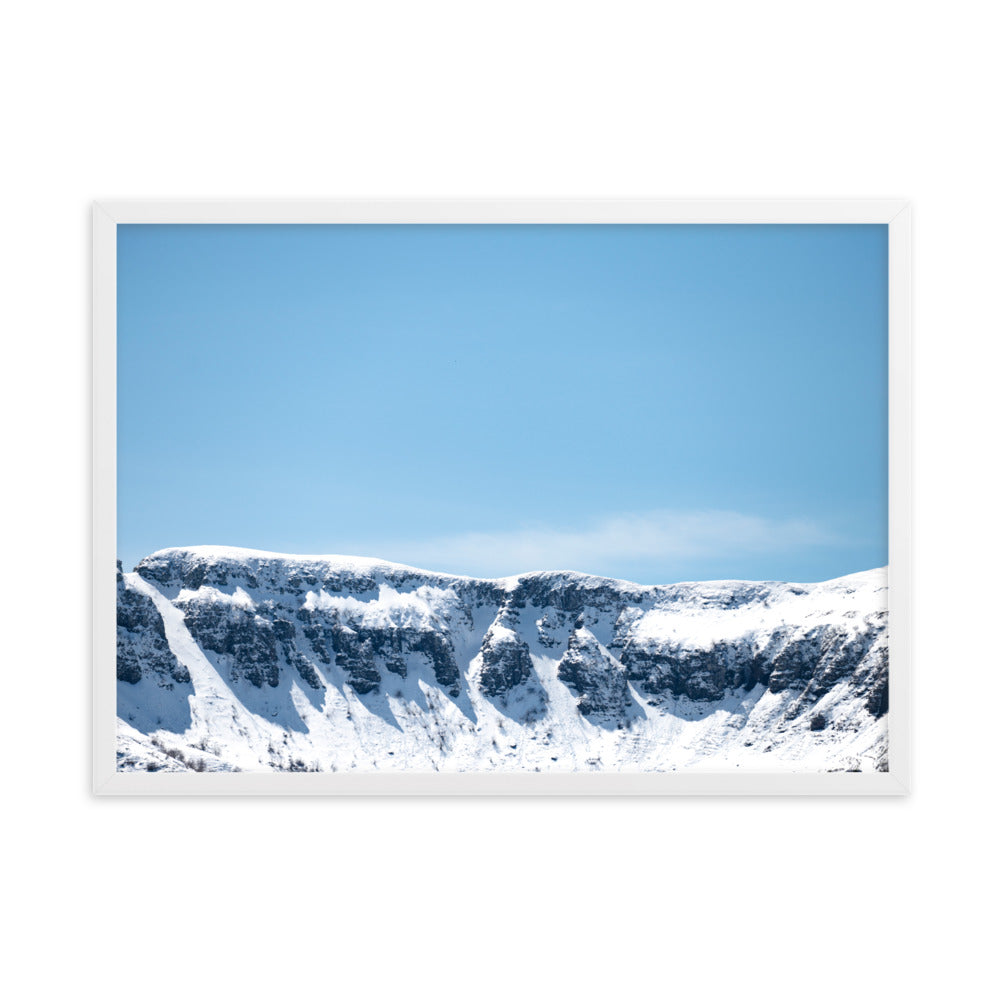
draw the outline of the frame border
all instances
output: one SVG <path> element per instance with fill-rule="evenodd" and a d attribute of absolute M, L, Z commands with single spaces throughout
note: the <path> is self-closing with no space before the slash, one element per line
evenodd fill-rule
<path fill-rule="evenodd" d="M 909 794 L 911 778 L 912 444 L 912 205 L 903 199 L 745 200 L 541 199 L 424 200 L 388 199 L 380 200 L 164 201 L 96 201 L 92 206 L 93 254 L 93 791 L 97 795 L 383 795 L 628 796 L 781 795 L 899 796 Z M 889 417 L 889 584 L 890 646 L 889 771 L 872 773 L 735 773 L 731 772 L 565 773 L 260 773 L 148 774 L 116 771 L 116 680 L 110 665 L 116 657 L 114 565 L 116 558 L 117 225 L 131 223 L 190 224 L 514 224 L 519 223 L 606 224 L 884 224 L 888 225 Z"/>

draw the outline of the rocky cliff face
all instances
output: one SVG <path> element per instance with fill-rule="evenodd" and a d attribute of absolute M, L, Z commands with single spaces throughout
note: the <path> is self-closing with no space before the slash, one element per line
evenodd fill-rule
<path fill-rule="evenodd" d="M 190 724 L 190 714 L 187 710 L 187 697 L 194 694 L 190 673 L 170 648 L 161 616 L 150 597 L 127 584 L 119 561 L 117 572 L 117 677 L 119 688 L 119 701 L 131 705 L 130 713 L 137 724 L 147 731 L 154 731 L 164 725 L 176 727 Z"/>
<path fill-rule="evenodd" d="M 454 577 L 368 559 L 291 557 L 227 548 L 167 549 L 144 559 L 132 574 L 119 574 L 119 714 L 127 730 L 120 767 L 159 766 L 154 754 L 172 746 L 205 769 L 337 768 L 492 769 L 663 769 L 700 766 L 821 770 L 885 767 L 888 666 L 885 572 L 877 570 L 818 585 L 729 582 L 648 587 L 571 573 L 536 573 L 496 581 Z M 149 756 L 138 751 L 148 736 Z"/>

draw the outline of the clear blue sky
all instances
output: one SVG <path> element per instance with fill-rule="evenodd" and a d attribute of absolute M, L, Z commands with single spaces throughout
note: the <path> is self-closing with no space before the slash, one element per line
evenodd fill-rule
<path fill-rule="evenodd" d="M 533 569 L 573 569 L 650 583 L 713 578 L 821 580 L 887 563 L 887 228 L 883 226 L 239 226 L 123 225 L 118 227 L 118 546 L 126 568 L 157 548 L 221 543 L 288 552 L 370 555 L 449 572 L 499 576 Z"/>

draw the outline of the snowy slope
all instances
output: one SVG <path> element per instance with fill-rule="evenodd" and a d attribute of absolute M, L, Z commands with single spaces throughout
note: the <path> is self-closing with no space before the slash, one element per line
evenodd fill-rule
<path fill-rule="evenodd" d="M 606 770 L 741 769 L 763 771 L 869 770 L 887 767 L 887 582 L 884 568 L 817 584 L 718 582 L 649 587 L 568 572 L 535 573 L 495 580 L 450 576 L 372 559 L 291 556 L 218 546 L 157 551 L 119 579 L 119 768 L 219 770 Z"/>

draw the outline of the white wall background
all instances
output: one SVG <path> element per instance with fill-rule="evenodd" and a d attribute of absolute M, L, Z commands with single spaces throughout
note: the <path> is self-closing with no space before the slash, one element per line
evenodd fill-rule
<path fill-rule="evenodd" d="M 997 272 L 996 29 L 988 3 L 622 2 L 188 2 L 144 4 L 95 1 L 11 6 L 0 39 L 4 111 L 3 358 L 0 392 L 5 440 L 4 703 L 6 980 L 15 996 L 209 996 L 600 995 L 788 997 L 979 996 L 986 990 L 986 950 L 995 944 L 995 633 Z M 916 202 L 916 741 L 914 794 L 906 801 L 95 801 L 89 790 L 89 200 L 101 197 L 420 196 L 907 196 Z"/>

